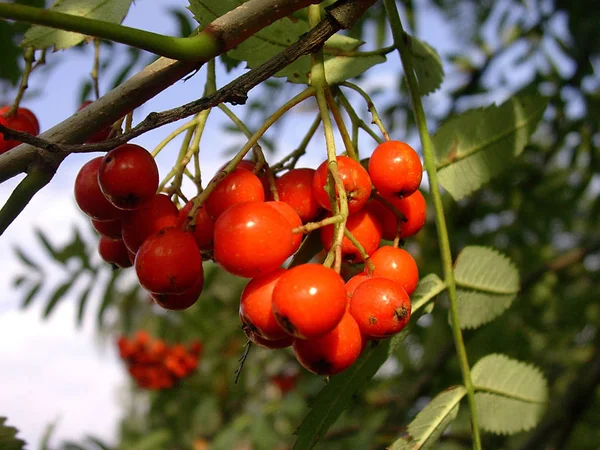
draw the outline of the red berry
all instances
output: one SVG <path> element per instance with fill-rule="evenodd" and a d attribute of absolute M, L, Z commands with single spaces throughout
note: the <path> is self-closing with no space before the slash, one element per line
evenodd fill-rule
<path fill-rule="evenodd" d="M 272 207 L 285 217 L 289 224 L 292 230 L 295 228 L 302 226 L 302 222 L 300 218 L 294 209 L 288 204 L 284 202 L 280 201 L 270 201 L 265 203 Z M 293 233 L 293 247 L 292 254 L 300 247 L 303 237 L 303 233 Z"/>
<path fill-rule="evenodd" d="M 156 194 L 150 201 L 144 204 L 137 209 L 126 214 L 122 220 L 122 237 L 125 244 L 130 251 L 136 253 L 144 241 L 151 235 L 167 227 L 173 227 L 177 225 L 178 210 L 174 203 L 170 200 L 168 196 L 161 194 Z"/>
<path fill-rule="evenodd" d="M 214 243 L 214 259 L 226 270 L 235 275 L 251 278 L 267 274 L 279 268 L 291 254 L 293 249 L 293 234 L 289 223 L 286 218 L 272 207 L 262 202 L 247 202 L 233 205 L 218 218 L 215 224 Z"/>
<path fill-rule="evenodd" d="M 365 208 L 373 212 L 382 226 L 382 238 L 386 240 L 394 240 L 396 236 L 398 225 L 398 221 L 396 216 L 392 210 L 378 199 L 373 198 L 370 199 Z"/>
<path fill-rule="evenodd" d="M 333 375 L 342 372 L 351 366 L 358 358 L 362 352 L 363 340 L 360 330 L 356 322 L 350 314 L 346 313 L 335 328 L 323 336 L 307 340 L 295 339 L 293 345 L 293 349 L 296 357 L 300 364 L 308 370 L 319 375 Z"/>
<path fill-rule="evenodd" d="M 303 223 L 313 221 L 321 213 L 322 208 L 316 199 L 313 193 L 312 186 L 315 170 L 310 168 L 299 168 L 291 170 L 276 180 L 276 185 L 280 200 L 290 205 L 299 215 Z"/>
<path fill-rule="evenodd" d="M 369 161 L 368 171 L 374 187 L 384 196 L 391 196 L 404 197 L 410 195 L 418 189 L 421 182 L 423 170 L 421 162 L 419 157 L 415 150 L 406 143 L 398 141 L 387 141 L 377 146 L 372 155 Z"/>
<path fill-rule="evenodd" d="M 244 331 L 249 341 L 261 347 L 269 349 L 279 349 L 286 348 L 292 345 L 294 339 L 290 336 L 287 336 L 281 339 L 275 340 L 269 340 L 264 338 L 253 332 L 249 327 L 245 327 Z"/>
<path fill-rule="evenodd" d="M 109 136 L 111 131 L 111 127 L 109 126 L 98 131 L 94 134 L 86 139 L 86 143 L 97 143 L 105 141 Z M 88 100 L 83 102 L 83 104 L 79 107 L 78 112 L 94 102 Z"/>
<path fill-rule="evenodd" d="M 363 247 L 368 255 L 372 255 L 378 249 L 382 236 L 382 227 L 375 215 L 370 209 L 365 208 L 347 217 L 346 227 Z M 342 253 L 345 259 L 352 263 L 362 262 L 363 258 L 358 250 L 346 236 L 342 241 Z M 321 241 L 325 250 L 331 249 L 334 236 L 334 225 L 330 225 L 322 227 L 320 233 Z"/>
<path fill-rule="evenodd" d="M 102 161 L 102 157 L 96 157 L 82 166 L 76 178 L 74 187 L 75 199 L 79 207 L 85 214 L 94 219 L 103 221 L 119 219 L 124 213 L 108 201 L 100 189 L 98 182 L 98 170 Z"/>
<path fill-rule="evenodd" d="M 33 117 L 36 121 L 32 121 L 32 115 L 31 111 L 24 112 L 24 108 L 18 108 L 15 115 L 10 116 L 6 116 L 11 107 L 7 106 L 0 110 L 0 123 L 6 127 L 16 131 L 24 132 L 33 135 L 37 135 L 39 132 L 39 125 L 34 115 Z M 7 140 L 1 132 L 0 134 L 0 154 L 1 154 L 21 144 L 21 141 L 15 140 Z"/>
<path fill-rule="evenodd" d="M 196 286 L 202 275 L 202 258 L 192 235 L 177 228 L 166 228 L 151 236 L 143 243 L 137 254 L 135 262 L 136 272 L 140 283 L 147 291 L 157 294 L 182 294 Z"/>
<path fill-rule="evenodd" d="M 199 279 L 193 287 L 186 291 L 180 294 L 174 294 L 170 293 L 166 294 L 149 294 L 156 302 L 160 306 L 168 310 L 183 310 L 193 306 L 200 297 L 203 287 L 204 281 L 203 270 L 201 270 Z"/>
<path fill-rule="evenodd" d="M 188 216 L 193 206 L 193 200 L 192 198 L 179 212 L 177 223 L 177 227 L 187 227 L 186 229 L 192 232 L 194 236 L 199 249 L 202 250 L 212 250 L 214 243 L 214 221 L 208 214 L 206 209 L 203 204 L 198 210 L 196 214 L 196 221 L 193 227 L 188 226 L 189 223 Z"/>
<path fill-rule="evenodd" d="M 418 190 L 404 198 L 390 197 L 389 202 L 401 212 L 405 219 L 401 225 L 400 238 L 403 239 L 414 235 L 418 233 L 424 225 L 426 218 L 426 203 L 423 194 Z"/>
<path fill-rule="evenodd" d="M 272 305 L 272 296 L 274 287 L 277 282 L 286 271 L 285 269 L 278 269 L 273 272 L 265 276 L 254 278 L 247 284 L 243 291 L 241 296 L 239 312 L 240 318 L 244 326 L 250 328 L 254 334 L 258 335 L 264 339 L 273 340 L 283 339 L 288 335 L 277 322 L 273 314 Z"/>
<path fill-rule="evenodd" d="M 375 267 L 372 276 L 387 278 L 398 283 L 405 290 L 408 295 L 411 295 L 417 287 L 419 276 L 417 264 L 412 256 L 406 250 L 389 246 L 385 246 L 378 249 L 370 258 Z"/>
<path fill-rule="evenodd" d="M 98 173 L 98 181 L 101 189 L 108 200 L 118 208 L 129 210 L 135 209 L 152 199 L 156 193 L 159 182 L 158 168 L 154 159 L 148 151 L 136 144 L 124 144 L 110 151 L 103 157 Z"/>
<path fill-rule="evenodd" d="M 251 172 L 242 168 L 237 168 L 219 182 L 215 188 L 210 194 L 206 200 L 205 206 L 209 215 L 215 220 L 230 207 L 236 204 L 247 202 L 263 202 L 265 199 L 263 186 L 259 178 Z"/>
<path fill-rule="evenodd" d="M 347 295 L 349 302 L 352 297 L 357 287 L 365 281 L 373 277 L 365 273 L 360 273 L 355 275 L 348 280 L 345 285 Z"/>
<path fill-rule="evenodd" d="M 409 321 L 411 312 L 410 298 L 404 289 L 397 283 L 387 278 L 374 277 L 361 283 L 357 286 L 351 299 L 349 311 L 356 321 L 360 330 L 366 337 L 376 339 L 388 337 L 401 331 Z"/>
<path fill-rule="evenodd" d="M 345 287 L 342 278 L 333 269 L 317 264 L 303 264 L 288 270 L 279 280 L 276 284 L 273 293 L 273 312 L 278 323 L 285 329 L 287 333 L 298 338 L 307 339 L 322 336 L 332 330 L 338 324 L 345 312 L 347 303 Z"/>
<path fill-rule="evenodd" d="M 92 226 L 101 236 L 105 236 L 114 239 L 122 239 L 121 226 L 121 220 L 119 219 L 112 220 L 106 221 L 100 221 L 93 219 L 91 219 Z"/>
<path fill-rule="evenodd" d="M 360 210 L 366 203 L 371 195 L 372 187 L 368 172 L 364 169 L 360 163 L 346 156 L 337 156 L 338 169 L 348 197 L 348 208 L 350 213 L 354 213 Z M 323 207 L 330 211 L 332 210 L 326 188 L 328 173 L 328 164 L 326 160 L 317 169 L 314 175 L 312 189 L 317 202 Z"/>
<path fill-rule="evenodd" d="M 122 240 L 118 239 L 112 239 L 105 236 L 101 236 L 99 242 L 98 251 L 103 260 L 110 264 L 116 265 L 121 268 L 126 268 L 132 266 L 128 256 L 127 250 Z"/>
<path fill-rule="evenodd" d="M 39 122 L 35 114 L 30 110 L 26 108 L 22 107 L 18 107 L 15 115 L 18 117 L 25 117 L 32 125 L 31 129 L 33 131 L 29 134 L 38 135 L 40 131 L 40 127 Z M 6 116 L 10 110 L 12 106 L 5 106 L 0 108 L 0 115 Z"/>

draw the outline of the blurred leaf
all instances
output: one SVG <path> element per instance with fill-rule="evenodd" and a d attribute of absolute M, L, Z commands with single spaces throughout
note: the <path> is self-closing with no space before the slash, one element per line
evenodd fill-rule
<path fill-rule="evenodd" d="M 125 81 L 141 58 L 142 53 L 139 49 L 133 48 L 128 48 L 127 52 L 128 56 L 127 60 L 123 66 L 120 71 L 118 71 L 111 83 L 111 89 L 115 88 Z"/>
<path fill-rule="evenodd" d="M 408 426 L 408 436 L 400 438 L 391 445 L 390 450 L 428 449 L 433 447 L 449 424 L 456 418 L 459 408 L 459 403 L 466 394 L 466 389 L 462 386 L 455 386 L 446 390 L 439 394 L 425 406 Z"/>
<path fill-rule="evenodd" d="M 153 430 L 144 435 L 132 445 L 123 446 L 120 450 L 154 450 L 168 448 L 168 444 L 172 438 L 171 432 L 167 429 L 163 428 L 161 429 Z"/>
<path fill-rule="evenodd" d="M 101 440 L 99 438 L 92 436 L 88 436 L 87 435 L 86 440 L 94 445 L 100 450 L 113 450 L 113 448 L 109 446 Z"/>
<path fill-rule="evenodd" d="M 24 264 L 33 269 L 37 271 L 41 271 L 41 267 L 36 263 L 27 255 L 26 255 L 20 247 L 15 246 L 14 251 L 19 260 Z"/>
<path fill-rule="evenodd" d="M 48 318 L 58 304 L 68 293 L 77 280 L 77 279 L 82 273 L 82 271 L 77 271 L 70 276 L 72 277 L 60 285 L 55 289 L 47 303 L 43 313 L 43 319 L 48 319 Z"/>
<path fill-rule="evenodd" d="M 42 282 L 41 281 L 32 286 L 32 287 L 25 296 L 22 302 L 21 307 L 23 309 L 27 308 L 31 303 L 40 290 L 42 286 Z"/>
<path fill-rule="evenodd" d="M 479 360 L 472 369 L 472 380 L 476 390 L 476 403 L 478 411 L 480 425 L 483 429 L 499 434 L 511 434 L 521 431 L 526 431 L 537 425 L 546 407 L 548 399 L 548 388 L 546 380 L 538 368 L 518 361 L 501 354 L 491 354 Z"/>
<path fill-rule="evenodd" d="M 61 446 L 59 450 L 87 450 L 86 448 L 74 442 L 70 441 L 64 441 Z"/>
<path fill-rule="evenodd" d="M 13 278 L 12 283 L 13 287 L 17 288 L 18 287 L 22 285 L 23 283 L 27 281 L 27 277 L 22 275 L 18 275 Z"/>
<path fill-rule="evenodd" d="M 169 13 L 174 17 L 177 22 L 179 30 L 178 36 L 183 37 L 187 37 L 191 35 L 194 30 L 194 27 L 190 18 L 187 14 L 185 14 L 178 8 L 169 8 Z"/>
<path fill-rule="evenodd" d="M 123 330 L 126 335 L 133 332 L 135 314 L 136 312 L 136 306 L 138 302 L 138 295 L 140 288 L 138 283 L 135 283 L 133 287 L 126 293 L 120 304 L 121 315 L 120 316 Z"/>
<path fill-rule="evenodd" d="M 16 86 L 19 81 L 21 75 L 20 58 L 22 58 L 23 52 L 14 42 L 14 30 L 11 24 L 5 21 L 0 21 L 0 55 L 2 55 L 2 62 L 0 65 L 0 80 L 7 80 L 12 86 Z"/>
<path fill-rule="evenodd" d="M 76 320 L 76 327 L 81 327 L 82 326 L 88 301 L 92 290 L 95 286 L 97 281 L 96 274 L 94 273 L 91 278 L 86 288 L 82 292 L 79 297 L 77 304 L 78 304 L 78 308 Z"/>
<path fill-rule="evenodd" d="M 22 440 L 17 438 L 16 436 L 18 432 L 16 428 L 6 425 L 7 417 L 0 417 L 0 449 L 5 450 L 24 450 L 26 443 Z"/>
<path fill-rule="evenodd" d="M 40 228 L 36 228 L 35 233 L 44 248 L 47 252 L 50 257 L 56 261 L 60 262 L 57 251 L 56 251 L 45 234 Z"/>
<path fill-rule="evenodd" d="M 411 305 L 413 314 L 427 304 L 430 300 L 445 290 L 447 285 L 435 274 L 429 274 L 419 280 L 418 286 L 411 296 Z"/>
<path fill-rule="evenodd" d="M 440 57 L 436 50 L 428 44 L 412 36 L 410 36 L 410 49 L 413 65 L 419 84 L 419 92 L 422 96 L 427 95 L 437 90 L 441 85 L 443 81 L 444 73 L 442 62 Z"/>
<path fill-rule="evenodd" d="M 57 0 L 50 9 L 55 11 L 87 18 L 101 20 L 113 23 L 121 23 L 125 17 L 133 0 Z M 65 49 L 79 44 L 85 39 L 85 35 L 41 26 L 32 26 L 26 33 L 21 44 L 22 47 L 32 46 L 37 49 L 42 49 L 52 47 L 56 49 Z"/>
<path fill-rule="evenodd" d="M 42 436 L 40 444 L 40 450 L 51 450 L 49 446 L 49 442 L 51 438 L 52 438 L 58 424 L 57 420 L 51 422 L 45 427 L 43 436 Z"/>
<path fill-rule="evenodd" d="M 520 288 L 519 273 L 511 260 L 494 249 L 480 246 L 468 246 L 463 249 L 456 259 L 454 271 L 457 285 L 457 295 L 461 328 L 468 329 L 478 327 L 493 320 L 500 315 L 512 304 Z"/>
<path fill-rule="evenodd" d="M 434 147 L 436 154 L 436 162 L 440 184 L 450 193 L 455 200 L 459 200 L 477 189 L 512 165 L 516 157 L 521 154 L 542 117 L 549 99 L 537 96 L 515 96 L 499 106 L 493 106 L 471 110 L 445 122 L 432 137 Z"/>
<path fill-rule="evenodd" d="M 102 300 L 97 313 L 97 324 L 100 329 L 103 325 L 104 315 L 107 309 L 114 303 L 116 291 L 115 286 L 117 280 L 122 273 L 121 269 L 113 269 L 111 275 L 111 276 L 107 284 L 103 295 Z"/>
<path fill-rule="evenodd" d="M 77 258 L 81 262 L 83 267 L 87 269 L 92 269 L 86 251 L 86 245 L 81 237 L 78 227 L 73 227 L 73 239 L 61 249 L 55 252 L 55 259 L 64 265 L 72 258 Z"/>

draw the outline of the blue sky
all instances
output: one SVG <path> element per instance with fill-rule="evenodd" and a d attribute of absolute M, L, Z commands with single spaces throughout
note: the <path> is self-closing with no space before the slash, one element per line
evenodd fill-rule
<path fill-rule="evenodd" d="M 0 239 L 0 292 L 5 293 L 0 299 L 0 352 L 4 369 L 0 373 L 0 415 L 8 416 L 10 424 L 21 429 L 19 436 L 28 441 L 32 449 L 37 448 L 45 426 L 58 419 L 54 443 L 66 438 L 76 440 L 87 434 L 97 435 L 110 441 L 116 437 L 121 402 L 127 379 L 111 341 L 101 341 L 95 334 L 91 313 L 82 330 L 74 327 L 75 310 L 74 302 L 65 300 L 46 323 L 41 321 L 41 303 L 25 311 L 19 309 L 21 294 L 14 291 L 10 281 L 21 268 L 11 249 L 16 242 L 39 261 L 43 256 L 33 238 L 33 227 L 43 227 L 57 244 L 64 243 L 70 235 L 72 224 L 88 231 L 86 219 L 76 208 L 72 193 L 73 181 L 81 165 L 92 157 L 88 155 L 73 155 L 65 161 L 49 186 L 40 192 Z M 24 101 L 24 105 L 36 112 L 43 130 L 50 128 L 73 113 L 78 106 L 78 92 L 75 88 L 91 69 L 92 55 L 89 49 L 85 53 L 69 50 L 48 55 L 49 61 L 60 60 L 54 70 L 35 72 L 30 81 L 33 90 L 38 90 L 40 95 Z M 132 8 L 125 22 L 128 25 L 167 34 L 176 32 L 176 23 L 164 13 L 173 0 L 139 0 Z M 204 77 L 201 73 L 185 83 L 179 82 L 136 111 L 136 119 L 140 120 L 150 112 L 174 107 L 198 97 L 202 91 Z M 202 161 L 205 181 L 224 162 L 221 151 L 238 141 L 220 132 L 223 115 L 213 113 L 202 144 L 210 148 L 210 155 L 202 153 Z M 440 17 L 429 15 L 426 23 L 419 24 L 417 34 L 445 55 L 456 45 L 446 24 Z M 296 113 L 279 132 L 287 139 L 279 141 L 277 160 L 296 145 L 313 119 L 313 111 Z M 365 85 L 391 86 L 401 68 L 396 54 L 391 54 L 387 63 L 376 68 L 365 81 Z M 142 136 L 134 141 L 151 150 L 176 124 Z M 311 147 L 311 153 L 301 161 L 302 165 L 315 167 L 324 157 L 323 140 L 319 137 Z M 158 159 L 162 175 L 167 173 L 178 149 L 177 140 Z M 12 180 L 0 186 L 0 201 L 4 202 L 19 180 Z M 218 79 L 221 86 L 237 73 L 228 75 L 219 70 Z M 50 276 L 60 277 L 61 273 L 47 261 Z M 253 90 L 251 97 L 260 93 Z"/>

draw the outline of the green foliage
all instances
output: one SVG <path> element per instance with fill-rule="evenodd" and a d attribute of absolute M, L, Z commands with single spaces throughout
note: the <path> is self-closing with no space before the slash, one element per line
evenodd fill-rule
<path fill-rule="evenodd" d="M 478 246 L 468 246 L 463 249 L 456 259 L 454 271 L 456 280 L 459 312 L 461 327 L 467 329 L 476 328 L 494 319 L 503 313 L 513 302 L 520 288 L 519 274 L 513 263 L 505 256 L 490 248 Z"/>
<path fill-rule="evenodd" d="M 55 11 L 87 18 L 101 20 L 114 23 L 121 23 L 127 14 L 133 0 L 56 0 L 51 9 Z M 39 26 L 33 26 L 27 31 L 21 44 L 24 47 L 33 47 L 36 49 L 43 49 L 53 47 L 58 50 L 72 47 L 79 44 L 85 40 L 85 36 L 81 34 L 70 32 Z"/>
<path fill-rule="evenodd" d="M 530 429 L 538 423 L 545 409 L 548 398 L 548 389 L 546 380 L 540 371 L 536 367 L 511 359 L 504 355 L 498 354 L 491 354 L 478 361 L 472 369 L 472 379 L 477 391 L 476 402 L 482 428 L 489 431 L 500 434 L 510 434 Z"/>
<path fill-rule="evenodd" d="M 18 48 L 13 39 L 14 31 L 12 25 L 5 21 L 0 21 L 0 53 L 2 56 L 2 64 L 0 64 L 0 80 L 6 80 L 13 86 L 17 85 L 21 73 L 19 65 L 19 61 L 22 54 L 22 50 Z"/>
<path fill-rule="evenodd" d="M 0 417 L 0 449 L 5 450 L 24 450 L 26 443 L 22 440 L 17 438 L 16 436 L 18 432 L 16 428 L 6 425 L 7 419 L 6 417 Z"/>
<path fill-rule="evenodd" d="M 439 394 L 422 410 L 408 426 L 408 436 L 400 438 L 391 445 L 390 450 L 428 449 L 433 447 L 449 424 L 456 418 L 459 408 L 459 403 L 466 394 L 466 389 L 462 386 L 454 386 Z"/>
<path fill-rule="evenodd" d="M 425 42 L 413 37 L 406 35 L 410 40 L 410 50 L 413 61 L 413 65 L 419 84 L 419 93 L 422 95 L 427 95 L 439 89 L 443 81 L 444 76 L 444 72 L 441 59 L 437 51 Z"/>
<path fill-rule="evenodd" d="M 457 200 L 462 199 L 514 164 L 515 158 L 521 155 L 531 136 L 535 130 L 548 104 L 548 99 L 534 96 L 515 96 L 499 106 L 493 106 L 471 110 L 445 122 L 432 137 L 436 156 L 436 162 L 440 184 Z"/>

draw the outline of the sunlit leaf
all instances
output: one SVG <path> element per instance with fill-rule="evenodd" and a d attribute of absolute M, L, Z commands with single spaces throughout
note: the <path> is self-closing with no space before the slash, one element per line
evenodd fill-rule
<path fill-rule="evenodd" d="M 410 35 L 410 49 L 414 70 L 418 79 L 420 95 L 426 95 L 435 91 L 440 87 L 443 81 L 444 73 L 442 62 L 440 57 L 435 49 L 428 44 Z"/>
<path fill-rule="evenodd" d="M 511 359 L 501 354 L 491 354 L 479 360 L 472 369 L 472 380 L 476 390 L 476 402 L 480 426 L 484 429 L 499 434 L 510 434 L 531 429 L 537 425 L 546 407 L 548 399 L 548 388 L 546 380 L 538 368 L 528 364 Z"/>
<path fill-rule="evenodd" d="M 133 0 L 57 0 L 50 9 L 54 11 L 92 19 L 96 19 L 113 23 L 121 23 L 125 17 Z M 53 47 L 57 49 L 65 49 L 76 45 L 80 43 L 85 39 L 85 35 L 41 26 L 33 26 L 27 31 L 21 44 L 24 48 L 29 46 L 39 49 Z"/>

